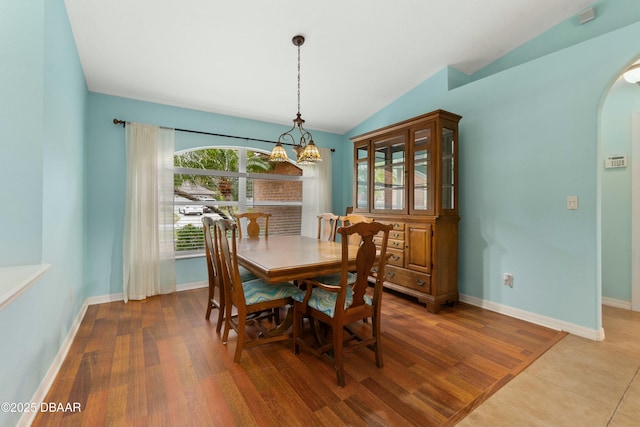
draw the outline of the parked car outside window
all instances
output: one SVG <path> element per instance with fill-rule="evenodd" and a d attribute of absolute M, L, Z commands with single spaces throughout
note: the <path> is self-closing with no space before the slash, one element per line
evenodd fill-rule
<path fill-rule="evenodd" d="M 179 211 L 185 215 L 203 215 L 204 211 L 204 206 L 200 205 L 186 205 L 180 210 Z"/>

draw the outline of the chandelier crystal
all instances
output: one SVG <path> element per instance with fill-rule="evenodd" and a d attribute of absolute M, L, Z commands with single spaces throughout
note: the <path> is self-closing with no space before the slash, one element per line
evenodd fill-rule
<path fill-rule="evenodd" d="M 296 156 L 297 163 L 302 165 L 313 164 L 322 160 L 317 147 L 310 132 L 303 128 L 305 121 L 301 116 L 300 109 L 300 46 L 304 43 L 305 39 L 302 35 L 295 35 L 292 40 L 293 44 L 298 47 L 298 90 L 297 94 L 298 98 L 298 110 L 296 118 L 293 119 L 293 125 L 291 129 L 280 135 L 277 143 L 270 155 L 269 160 L 275 162 L 283 162 L 289 160 L 285 150 L 282 144 L 292 145 Z"/>

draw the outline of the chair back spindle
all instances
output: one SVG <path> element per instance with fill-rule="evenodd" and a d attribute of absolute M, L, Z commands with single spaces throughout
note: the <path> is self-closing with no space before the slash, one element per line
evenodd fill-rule
<path fill-rule="evenodd" d="M 272 215 L 270 213 L 258 212 L 246 212 L 248 213 L 235 214 L 234 217 L 236 221 L 238 229 L 238 237 L 243 238 L 242 228 L 241 223 L 241 219 L 245 218 L 247 223 L 246 227 L 246 231 L 247 237 L 252 238 L 258 238 L 260 234 L 260 225 L 258 222 L 259 219 L 263 219 L 264 223 L 264 237 L 268 237 L 269 227 L 269 219 Z"/>

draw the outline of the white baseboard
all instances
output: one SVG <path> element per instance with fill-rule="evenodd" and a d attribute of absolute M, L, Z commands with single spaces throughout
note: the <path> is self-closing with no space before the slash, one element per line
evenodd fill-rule
<path fill-rule="evenodd" d="M 184 284 L 178 285 L 177 287 L 177 291 L 184 291 L 189 290 L 196 289 L 208 286 L 208 282 L 204 281 L 200 282 L 195 282 Z"/>
<path fill-rule="evenodd" d="M 117 294 L 105 295 L 101 296 L 91 297 L 87 299 L 88 306 L 89 305 L 99 304 L 117 301 L 121 301 L 125 298 L 122 292 Z M 206 287 L 208 286 L 208 282 L 201 281 L 203 282 L 195 282 L 178 285 L 176 287 L 176 292 L 178 292 Z"/>
<path fill-rule="evenodd" d="M 630 310 L 632 309 L 631 302 L 629 301 L 622 300 L 611 298 L 606 297 L 602 297 L 602 304 L 605 305 L 623 309 Z"/>
<path fill-rule="evenodd" d="M 603 328 L 597 329 L 592 329 L 560 320 L 504 305 L 463 294 L 459 294 L 460 301 L 492 311 L 503 314 L 553 329 L 563 331 L 582 337 L 597 341 L 602 341 L 605 337 Z"/>
<path fill-rule="evenodd" d="M 99 304 L 123 300 L 123 293 L 107 295 L 87 298 L 80 309 L 72 325 L 55 358 L 32 398 L 30 402 L 43 402 L 65 359 L 76 335 L 89 305 Z M 37 412 L 26 411 L 22 416 L 17 425 L 19 427 L 29 427 L 33 422 Z M 208 282 L 194 282 L 176 286 L 177 292 L 200 288 L 208 286 Z"/>

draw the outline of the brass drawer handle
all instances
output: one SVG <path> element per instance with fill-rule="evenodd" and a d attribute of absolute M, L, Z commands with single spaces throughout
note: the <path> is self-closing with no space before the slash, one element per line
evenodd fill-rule
<path fill-rule="evenodd" d="M 400 244 L 400 242 L 392 242 L 392 243 L 394 247 L 398 247 Z"/>
<path fill-rule="evenodd" d="M 400 259 L 400 256 L 394 255 L 392 254 L 391 256 L 392 260 L 397 261 Z"/>
<path fill-rule="evenodd" d="M 396 275 L 395 274 L 394 272 L 388 272 L 387 275 L 392 278 Z"/>
<path fill-rule="evenodd" d="M 377 273 L 378 269 L 377 267 L 374 267 L 370 270 L 373 271 L 375 273 Z"/>
<path fill-rule="evenodd" d="M 419 287 L 420 286 L 424 286 L 426 283 L 426 281 L 420 279 L 416 279 L 416 281 Z"/>
<path fill-rule="evenodd" d="M 399 228 L 400 226 L 400 224 L 398 223 L 394 223 L 393 227 L 395 228 Z"/>
<path fill-rule="evenodd" d="M 393 233 L 395 234 L 391 237 L 395 238 L 398 238 L 399 237 L 399 233 Z"/>

